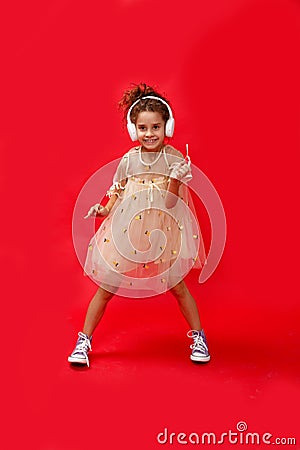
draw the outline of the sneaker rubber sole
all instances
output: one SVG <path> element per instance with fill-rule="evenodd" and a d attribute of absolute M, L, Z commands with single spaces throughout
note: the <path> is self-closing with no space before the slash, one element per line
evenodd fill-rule
<path fill-rule="evenodd" d="M 209 355 L 207 356 L 203 356 L 199 357 L 191 355 L 190 358 L 193 362 L 205 363 L 210 361 L 210 357 Z"/>
<path fill-rule="evenodd" d="M 87 363 L 86 359 L 82 358 L 75 357 L 69 356 L 68 358 L 68 362 L 73 363 L 75 363 L 87 365 Z"/>

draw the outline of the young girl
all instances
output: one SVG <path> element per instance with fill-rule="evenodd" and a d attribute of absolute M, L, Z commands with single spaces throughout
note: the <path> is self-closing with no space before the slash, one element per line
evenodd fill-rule
<path fill-rule="evenodd" d="M 144 297 L 148 294 L 159 293 L 170 290 L 177 300 L 180 309 L 190 328 L 188 335 L 192 340 L 190 360 L 197 362 L 208 362 L 210 358 L 205 335 L 201 325 L 197 305 L 183 279 L 192 266 L 201 268 L 205 261 L 204 246 L 197 222 L 194 217 L 192 201 L 186 184 L 192 177 L 189 157 L 187 161 L 179 151 L 165 143 L 166 138 L 172 137 L 174 129 L 174 118 L 168 101 L 153 88 L 145 84 L 140 84 L 125 92 L 120 103 L 127 121 L 127 126 L 131 139 L 139 142 L 139 146 L 132 148 L 122 157 L 113 179 L 113 184 L 107 193 L 109 200 L 105 206 L 98 204 L 91 207 L 86 218 L 97 215 L 105 218 L 89 245 L 85 266 L 85 273 L 95 280 L 99 286 L 88 307 L 83 328 L 79 333 L 75 349 L 68 358 L 69 362 L 89 365 L 88 353 L 91 348 L 92 335 L 103 315 L 109 301 L 118 290 L 124 289 L 134 297 Z"/>

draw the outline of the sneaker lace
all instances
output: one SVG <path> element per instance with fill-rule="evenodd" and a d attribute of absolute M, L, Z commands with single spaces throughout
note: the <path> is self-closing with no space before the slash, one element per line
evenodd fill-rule
<path fill-rule="evenodd" d="M 190 348 L 194 350 L 194 349 L 199 350 L 204 353 L 204 352 L 208 352 L 208 349 L 206 344 L 203 338 L 199 332 L 200 331 L 194 330 L 190 330 L 187 334 L 188 337 L 194 339 L 194 343 L 190 345 Z"/>
<path fill-rule="evenodd" d="M 85 333 L 80 332 L 78 334 L 79 337 L 77 345 L 76 343 L 76 347 L 75 351 L 78 352 L 80 352 L 84 354 L 88 367 L 89 367 L 89 363 L 88 354 L 87 354 L 89 350 L 92 351 L 90 339 L 84 334 Z"/>

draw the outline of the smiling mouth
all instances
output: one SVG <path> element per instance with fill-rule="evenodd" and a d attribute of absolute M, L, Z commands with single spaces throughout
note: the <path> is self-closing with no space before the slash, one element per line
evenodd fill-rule
<path fill-rule="evenodd" d="M 145 139 L 144 142 L 148 144 L 151 144 L 156 142 L 158 140 L 156 139 Z"/>

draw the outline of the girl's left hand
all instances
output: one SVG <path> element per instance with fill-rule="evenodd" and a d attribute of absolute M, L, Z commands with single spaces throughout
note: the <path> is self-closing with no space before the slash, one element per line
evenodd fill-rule
<path fill-rule="evenodd" d="M 177 180 L 180 181 L 185 177 L 189 179 L 191 179 L 192 178 L 190 165 L 189 161 L 188 163 L 184 160 L 179 162 L 174 162 L 170 167 L 170 172 L 169 177 Z"/>

